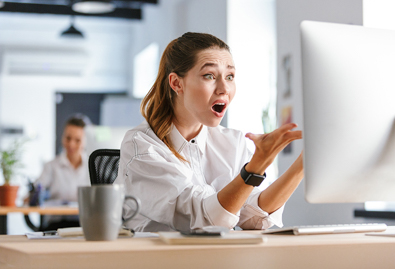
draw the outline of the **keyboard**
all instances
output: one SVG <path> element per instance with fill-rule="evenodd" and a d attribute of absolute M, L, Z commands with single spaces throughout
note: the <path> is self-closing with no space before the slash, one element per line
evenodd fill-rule
<path fill-rule="evenodd" d="M 325 225 L 298 226 L 275 229 L 269 229 L 261 232 L 264 234 L 275 234 L 279 233 L 286 234 L 303 235 L 326 234 L 346 233 L 369 232 L 381 232 L 387 230 L 387 225 L 383 223 L 363 223 L 359 224 L 347 224 Z"/>

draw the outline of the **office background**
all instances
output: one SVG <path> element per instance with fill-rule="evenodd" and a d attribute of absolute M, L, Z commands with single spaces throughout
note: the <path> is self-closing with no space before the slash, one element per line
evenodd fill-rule
<path fill-rule="evenodd" d="M 222 124 L 246 132 L 263 132 L 264 111 L 268 116 L 265 122 L 273 125 L 275 118 L 280 125 L 285 112 L 303 129 L 302 113 L 299 24 L 305 19 L 363 25 L 363 0 L 242 0 L 158 0 L 158 4 L 146 4 L 142 6 L 142 20 L 132 20 L 75 16 L 75 26 L 84 33 L 84 38 L 69 40 L 60 37 L 60 33 L 70 25 L 70 15 L 29 14 L 0 12 L 0 124 L 3 129 L 20 130 L 31 140 L 25 147 L 23 174 L 17 180 L 18 184 L 25 185 L 27 177 L 33 180 L 39 176 L 43 163 L 53 158 L 56 151 L 56 105 L 62 102 L 62 93 L 105 94 L 100 105 L 99 124 L 111 126 L 135 126 L 143 119 L 136 113 L 140 98 L 146 93 L 155 76 L 160 55 L 169 41 L 188 31 L 205 32 L 211 33 L 228 42 L 238 69 L 236 97 Z M 353 217 L 354 208 L 362 208 L 364 204 L 309 204 L 304 199 L 304 181 L 287 203 L 284 213 L 284 225 L 294 225 L 366 222 L 374 221 Z M 303 141 L 294 142 L 290 151 L 279 155 L 277 165 L 270 167 L 271 181 L 279 174 L 283 173 L 297 157 L 303 147 Z M 19 234 L 27 231 L 21 215 L 13 214 L 9 219 L 9 234 Z M 2 133 L 0 144 L 4 146 L 19 135 Z M 20 197 L 26 194 L 26 189 L 21 188 Z M 46 71 L 36 67 L 45 66 Z"/>

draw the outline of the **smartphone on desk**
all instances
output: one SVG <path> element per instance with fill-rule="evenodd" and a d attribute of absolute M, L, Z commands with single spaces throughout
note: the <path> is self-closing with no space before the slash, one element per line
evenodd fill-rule
<path fill-rule="evenodd" d="M 185 236 L 221 236 L 225 233 L 221 232 L 206 231 L 202 230 L 191 230 L 189 231 L 181 231 L 180 233 Z"/>
<path fill-rule="evenodd" d="M 229 229 L 219 226 L 209 226 L 198 229 L 196 229 L 187 231 L 183 231 L 179 232 L 183 235 L 188 236 L 222 236 L 226 233 L 229 232 Z"/>

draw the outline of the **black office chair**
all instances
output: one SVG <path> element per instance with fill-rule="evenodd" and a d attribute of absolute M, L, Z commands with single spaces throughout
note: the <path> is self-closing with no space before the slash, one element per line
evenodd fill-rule
<path fill-rule="evenodd" d="M 120 150 L 116 149 L 98 149 L 91 153 L 89 157 L 89 163 L 88 161 L 91 185 L 104 184 L 113 184 L 118 174 L 118 169 L 120 157 Z"/>

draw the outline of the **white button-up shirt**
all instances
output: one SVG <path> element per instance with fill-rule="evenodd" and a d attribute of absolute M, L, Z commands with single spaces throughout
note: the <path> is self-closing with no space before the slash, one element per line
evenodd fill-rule
<path fill-rule="evenodd" d="M 68 202 L 77 202 L 77 190 L 79 186 L 89 186 L 90 184 L 87 159 L 83 154 L 82 159 L 82 164 L 78 168 L 74 168 L 68 159 L 65 152 L 62 152 L 51 161 L 45 164 L 41 175 L 35 183 L 36 187 L 39 183 L 43 189 L 48 189 L 50 193 L 49 200 L 54 200 Z"/>
<path fill-rule="evenodd" d="M 116 184 L 125 184 L 126 194 L 141 198 L 141 212 L 135 217 L 126 223 L 127 227 L 147 232 L 179 230 L 184 231 L 213 225 L 231 228 L 238 226 L 244 229 L 265 229 L 275 225 L 282 227 L 282 215 L 283 207 L 270 215 L 258 206 L 258 198 L 261 190 L 255 188 L 241 209 L 237 214 L 232 214 L 222 207 L 217 198 L 217 193 L 237 176 L 244 164 L 250 160 L 251 154 L 247 148 L 245 138 L 242 132 L 220 126 L 216 127 L 203 127 L 198 136 L 187 142 L 174 125 L 170 137 L 174 147 L 188 162 L 181 162 L 155 134 L 146 121 L 135 128 L 127 132 L 121 146 L 121 156 Z M 126 218 L 134 212 L 126 203 L 124 217 Z"/>

